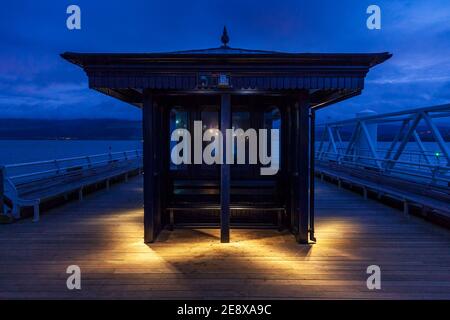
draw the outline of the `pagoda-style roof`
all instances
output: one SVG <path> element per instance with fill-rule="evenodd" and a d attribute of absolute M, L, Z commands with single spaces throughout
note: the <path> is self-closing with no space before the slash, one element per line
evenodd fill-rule
<path fill-rule="evenodd" d="M 164 62 L 183 62 L 187 63 L 197 61 L 201 61 L 205 62 L 209 60 L 216 63 L 218 58 L 223 62 L 267 63 L 267 62 L 291 64 L 295 66 L 320 65 L 351 66 L 372 67 L 383 62 L 393 55 L 387 52 L 377 53 L 295 53 L 237 48 L 227 47 L 222 46 L 217 48 L 149 53 L 84 53 L 66 52 L 60 55 L 65 59 L 84 68 L 93 65 L 101 63 L 106 64 L 116 63 L 137 64 Z"/>
<path fill-rule="evenodd" d="M 225 90 L 214 85 L 219 74 L 229 76 L 229 85 L 226 89 L 236 94 L 245 92 L 258 94 L 302 90 L 308 90 L 312 95 L 312 106 L 321 107 L 342 100 L 360 93 L 364 86 L 364 79 L 370 68 L 388 59 L 392 56 L 389 52 L 375 53 L 294 53 L 234 48 L 228 46 L 229 39 L 225 29 L 222 38 L 222 46 L 214 48 L 154 53 L 84 53 L 64 52 L 61 57 L 83 68 L 89 77 L 89 87 L 137 106 L 142 105 L 142 90 L 147 89 L 158 91 L 183 93 L 202 93 L 206 91 Z M 204 78 L 212 79 L 205 87 Z"/>
<path fill-rule="evenodd" d="M 265 54 L 267 55 L 278 54 L 281 52 L 262 50 L 255 50 L 238 48 L 234 48 L 227 46 L 220 46 L 220 47 L 204 49 L 190 50 L 167 52 L 167 54 L 172 54 L 176 55 L 178 54 L 183 55 L 212 54 L 222 55 L 243 54 Z"/>

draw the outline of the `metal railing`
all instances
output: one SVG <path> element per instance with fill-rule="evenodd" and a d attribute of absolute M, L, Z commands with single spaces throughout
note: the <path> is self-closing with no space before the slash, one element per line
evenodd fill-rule
<path fill-rule="evenodd" d="M 21 199 L 18 188 L 22 185 L 35 183 L 37 185 L 46 179 L 63 175 L 76 174 L 88 170 L 94 171 L 98 168 L 108 168 L 110 165 L 110 170 L 114 170 L 119 165 L 130 163 L 137 167 L 141 168 L 143 155 L 142 150 L 131 150 L 120 152 L 112 152 L 100 154 L 59 159 L 5 165 L 0 167 L 0 214 L 6 212 L 4 200 L 5 196 L 10 199 L 13 205 L 12 213 L 14 217 L 18 218 L 18 211 L 20 206 L 35 206 L 39 204 L 39 199 Z M 39 207 L 35 208 L 35 220 L 39 219 Z"/>
<path fill-rule="evenodd" d="M 128 150 L 130 151 L 114 152 L 85 156 L 57 159 L 33 162 L 5 165 L 4 168 L 5 180 L 11 180 L 19 183 L 22 180 L 29 180 L 33 178 L 39 179 L 51 175 L 55 175 L 77 169 L 86 169 L 111 163 L 125 160 L 142 159 L 142 150 Z"/>
<path fill-rule="evenodd" d="M 450 186 L 450 157 L 449 144 L 445 140 L 436 122 L 450 117 L 450 104 L 442 105 L 384 114 L 361 117 L 316 125 L 319 138 L 316 142 L 315 157 L 319 165 L 336 164 L 357 169 L 372 170 L 387 175 L 392 175 L 416 181 L 422 181 L 432 185 Z M 387 123 L 394 134 L 392 140 L 388 142 L 379 141 L 378 137 L 380 129 Z M 423 141 L 424 133 L 428 134 L 428 141 Z M 342 138 L 346 133 L 347 139 Z M 419 131 L 421 124 L 423 130 Z"/>

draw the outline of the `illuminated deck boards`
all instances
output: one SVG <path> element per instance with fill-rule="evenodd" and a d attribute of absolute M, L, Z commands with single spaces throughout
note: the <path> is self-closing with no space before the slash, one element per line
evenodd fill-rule
<path fill-rule="evenodd" d="M 312 245 L 299 245 L 289 233 L 272 230 L 251 230 L 231 229 L 231 244 L 219 243 L 220 229 L 177 229 L 173 231 L 163 230 L 155 243 L 149 245 L 143 244 L 142 183 L 141 178 L 134 178 L 127 183 L 112 186 L 110 190 L 87 196 L 84 201 L 71 203 L 43 214 L 43 219 L 38 224 L 25 220 L 9 225 L 0 225 L 1 256 L 0 261 L 0 298 L 179 298 L 360 298 L 365 299 L 390 298 L 435 299 L 450 298 L 450 233 L 419 219 L 405 217 L 398 211 L 329 184 L 317 182 L 316 199 L 316 235 L 319 243 Z M 73 264 L 79 265 L 82 273 L 81 290 L 69 291 L 66 287 L 66 267 Z M 369 291 L 366 287 L 366 267 L 374 263 L 381 267 L 381 290 Z"/>

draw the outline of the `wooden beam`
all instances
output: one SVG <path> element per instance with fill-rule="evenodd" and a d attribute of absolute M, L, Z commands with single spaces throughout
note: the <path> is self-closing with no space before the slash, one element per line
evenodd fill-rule
<path fill-rule="evenodd" d="M 169 199 L 169 194 L 172 190 L 170 188 L 169 178 L 170 160 L 170 132 L 169 134 L 170 128 L 169 118 L 170 116 L 170 105 L 161 104 L 160 99 L 159 101 L 161 113 L 161 129 L 160 129 L 162 141 L 166 141 L 166 143 L 161 144 L 160 155 L 161 162 L 160 165 L 160 170 L 161 174 L 159 175 L 160 181 L 160 185 L 161 203 L 159 208 L 161 211 L 160 215 L 162 220 L 161 223 L 166 223 L 170 222 L 167 216 L 164 216 L 165 212 L 165 208 L 167 207 Z"/>
<path fill-rule="evenodd" d="M 292 131 L 293 129 L 292 120 L 293 109 L 291 105 L 286 102 L 284 116 L 282 119 L 282 126 L 283 130 L 282 139 L 282 152 L 284 160 L 284 166 L 283 170 L 284 174 L 284 196 L 286 207 L 286 211 L 287 217 L 285 222 L 289 227 L 290 230 L 292 226 L 293 207 L 292 196 L 292 170 L 293 172 L 292 154 L 293 150 L 289 150 L 293 140 L 292 141 L 293 136 Z"/>
<path fill-rule="evenodd" d="M 158 136 L 156 128 L 157 120 L 157 107 L 154 101 L 152 93 L 148 90 L 144 90 L 144 104 L 142 116 L 143 126 L 143 139 L 144 143 L 143 150 L 144 156 L 143 160 L 144 174 L 144 242 L 149 243 L 154 242 L 159 231 L 160 223 L 159 211 L 157 205 L 159 202 L 157 198 L 158 190 L 157 178 L 158 170 L 158 160 L 157 145 L 161 141 L 154 143 L 158 140 L 154 138 Z"/>
<path fill-rule="evenodd" d="M 231 97 L 229 93 L 221 93 L 221 112 L 220 116 L 221 122 L 220 128 L 223 133 L 223 143 L 222 147 L 223 153 L 223 164 L 221 164 L 221 180 L 220 195 L 221 213 L 220 217 L 221 227 L 221 243 L 228 243 L 230 240 L 230 168 L 229 164 L 226 164 L 226 133 L 225 135 L 226 129 L 231 128 Z"/>
<path fill-rule="evenodd" d="M 162 130 L 162 116 L 161 107 L 158 99 L 157 101 L 153 95 L 153 130 L 152 141 L 154 152 L 154 170 L 153 177 L 155 189 L 154 190 L 154 200 L 153 204 L 154 208 L 155 240 L 161 229 L 162 223 L 162 194 L 161 190 L 162 184 L 162 157 L 163 145 L 168 144 L 170 139 L 160 139 L 163 137 Z"/>
<path fill-rule="evenodd" d="M 296 102 L 291 108 L 289 123 L 290 121 L 290 134 L 289 149 L 290 173 L 289 171 L 290 179 L 290 190 L 289 194 L 290 210 L 290 218 L 291 230 L 294 234 L 298 233 L 298 200 L 297 196 L 298 192 L 298 163 L 297 159 L 298 155 L 298 150 L 296 146 L 298 145 L 298 105 Z"/>
<path fill-rule="evenodd" d="M 338 94 L 334 94 L 327 98 L 318 102 L 313 105 L 310 107 L 316 111 L 325 107 L 329 105 L 334 104 L 347 99 L 360 95 L 362 91 L 361 89 L 357 89 L 359 90 L 348 91 L 342 92 L 344 93 L 339 92 Z"/>
<path fill-rule="evenodd" d="M 310 240 L 315 242 L 316 240 L 314 233 L 315 231 L 314 219 L 315 215 L 315 206 L 314 208 L 315 200 L 315 183 L 314 185 L 315 179 L 315 111 L 311 109 L 310 120 L 310 147 L 309 154 L 310 160 L 309 191 L 309 212 Z"/>
<path fill-rule="evenodd" d="M 297 179 L 298 187 L 298 204 L 297 208 L 298 216 L 298 226 L 297 241 L 304 244 L 308 243 L 309 207 L 309 174 L 310 176 L 309 167 L 309 163 L 310 123 L 310 119 L 309 115 L 310 111 L 309 96 L 306 92 L 301 92 L 298 97 L 299 120 L 298 143 L 297 147 L 298 151 L 297 161 L 298 167 L 298 175 Z"/>
<path fill-rule="evenodd" d="M 92 88 L 95 90 L 103 94 L 108 95 L 125 102 L 128 103 L 129 103 L 139 108 L 141 108 L 141 101 L 143 98 L 140 100 L 135 101 L 135 99 L 132 99 L 126 95 L 116 90 L 115 90 L 108 88 Z"/>

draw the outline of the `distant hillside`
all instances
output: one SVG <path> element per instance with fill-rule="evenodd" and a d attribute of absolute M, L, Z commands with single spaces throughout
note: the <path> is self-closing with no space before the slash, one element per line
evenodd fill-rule
<path fill-rule="evenodd" d="M 25 139 L 29 140 L 64 139 L 69 139 L 90 140 L 94 139 L 103 140 L 129 140 L 142 139 L 142 130 L 141 121 L 136 121 L 113 119 L 85 119 L 63 120 L 45 120 L 23 119 L 0 119 L 0 139 Z M 378 141 L 391 141 L 398 130 L 398 126 L 390 125 L 380 125 L 378 128 Z M 433 136 L 427 127 L 419 126 L 418 131 L 423 141 L 433 141 Z M 438 126 L 445 141 L 450 141 L 450 125 L 446 124 L 439 124 Z M 343 140 L 349 140 L 351 133 L 350 128 L 343 128 L 341 131 L 341 136 Z M 318 128 L 317 138 L 320 138 L 322 128 Z"/>
<path fill-rule="evenodd" d="M 34 139 L 38 140 L 53 139 L 81 139 L 118 140 L 141 139 L 142 135 L 141 121 L 137 121 L 110 119 L 85 119 L 63 120 L 45 120 L 23 119 L 0 119 L 0 139 Z"/>

